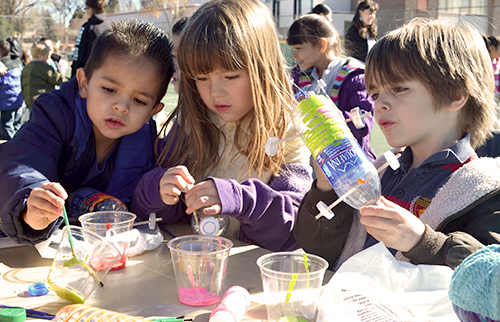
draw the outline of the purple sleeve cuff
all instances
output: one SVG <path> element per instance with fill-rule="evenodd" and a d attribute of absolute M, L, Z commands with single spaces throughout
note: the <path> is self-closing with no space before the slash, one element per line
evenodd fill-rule
<path fill-rule="evenodd" d="M 161 199 L 159 191 L 159 183 L 166 169 L 160 168 L 154 168 L 154 169 L 146 173 L 140 180 L 133 194 L 131 206 L 131 210 L 140 218 L 148 218 L 150 213 L 159 211 L 167 206 Z"/>

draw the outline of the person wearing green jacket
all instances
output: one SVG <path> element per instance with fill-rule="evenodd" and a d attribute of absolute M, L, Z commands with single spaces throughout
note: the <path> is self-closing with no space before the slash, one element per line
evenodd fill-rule
<path fill-rule="evenodd" d="M 55 89 L 55 86 L 60 85 L 64 80 L 63 76 L 57 71 L 52 68 L 48 63 L 48 59 L 52 53 L 50 47 L 43 42 L 36 41 L 31 48 L 32 61 L 24 67 L 21 77 L 22 92 L 27 108 L 31 109 L 33 103 L 37 97 L 43 93 L 51 91 Z"/>

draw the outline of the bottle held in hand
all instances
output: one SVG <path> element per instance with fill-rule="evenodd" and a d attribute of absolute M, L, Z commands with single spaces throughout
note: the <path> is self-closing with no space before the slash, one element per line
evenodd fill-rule
<path fill-rule="evenodd" d="M 332 186 L 336 193 L 340 196 L 350 192 L 344 201 L 354 208 L 358 209 L 365 205 L 376 203 L 381 194 L 381 188 L 377 170 L 365 154 L 349 129 L 340 111 L 330 99 L 322 95 L 312 95 L 300 101 L 292 113 L 292 119 L 298 132 L 303 134 L 302 139 L 308 148 Z"/>
<path fill-rule="evenodd" d="M 207 215 L 203 213 L 203 208 L 200 208 L 192 214 L 191 219 L 191 223 L 194 233 L 200 235 L 207 235 L 222 236 L 228 231 L 230 223 L 229 217 L 225 215 Z"/>
<path fill-rule="evenodd" d="M 125 204 L 119 199 L 92 188 L 85 187 L 77 190 L 70 194 L 67 201 L 67 207 L 69 218 L 76 218 L 85 213 L 101 211 L 126 211 L 128 210 Z"/>

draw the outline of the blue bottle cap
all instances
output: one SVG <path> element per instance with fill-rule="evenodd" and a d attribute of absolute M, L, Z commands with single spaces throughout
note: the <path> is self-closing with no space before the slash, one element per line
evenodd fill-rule
<path fill-rule="evenodd" d="M 39 296 L 46 295 L 49 291 L 48 289 L 43 282 L 39 282 L 41 283 L 34 283 L 28 286 L 28 291 L 29 295 L 34 296 Z"/>
<path fill-rule="evenodd" d="M 24 308 L 20 307 L 8 307 L 10 308 L 6 308 L 0 309 L 0 322 L 22 322 L 26 321 L 26 311 Z"/>

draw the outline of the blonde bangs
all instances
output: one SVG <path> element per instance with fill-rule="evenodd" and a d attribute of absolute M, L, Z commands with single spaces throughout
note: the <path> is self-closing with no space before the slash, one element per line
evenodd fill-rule
<path fill-rule="evenodd" d="M 284 148 L 280 146 L 277 154 L 273 157 L 267 156 L 263 147 L 270 136 L 284 138 L 290 121 L 289 111 L 293 98 L 289 77 L 286 71 L 275 25 L 269 9 L 258 0 L 212 0 L 202 5 L 186 23 L 178 49 L 178 60 L 181 73 L 181 92 L 179 104 L 176 110 L 181 116 L 178 120 L 181 129 L 177 141 L 190 140 L 184 151 L 176 146 L 168 161 L 186 160 L 192 173 L 196 177 L 202 176 L 219 164 L 220 155 L 212 151 L 219 151 L 219 147 L 225 138 L 223 133 L 210 121 L 208 110 L 197 90 L 195 79 L 197 75 L 210 73 L 222 69 L 230 71 L 235 70 L 247 70 L 251 80 L 254 107 L 245 118 L 245 126 L 252 134 L 249 138 L 239 129 L 242 122 L 238 121 L 234 143 L 239 152 L 247 157 L 250 165 L 259 175 L 265 171 L 270 171 L 276 175 L 284 162 Z M 242 169 L 243 173 L 252 169 Z"/>
<path fill-rule="evenodd" d="M 244 40 L 235 38 L 234 35 L 241 34 L 237 31 L 238 25 L 233 25 L 232 18 L 219 9 L 215 8 L 211 8 L 210 12 L 191 18 L 195 21 L 189 20 L 178 49 L 178 56 L 180 71 L 189 78 L 193 78 L 200 74 L 206 74 L 214 71 L 218 69 L 230 70 L 239 70 L 248 68 L 248 62 Z M 197 26 L 190 29 L 189 25 Z M 196 21 L 202 19 L 203 23 Z"/>

